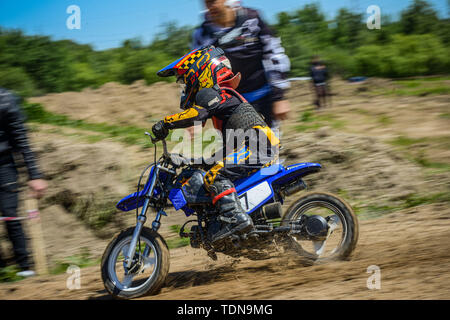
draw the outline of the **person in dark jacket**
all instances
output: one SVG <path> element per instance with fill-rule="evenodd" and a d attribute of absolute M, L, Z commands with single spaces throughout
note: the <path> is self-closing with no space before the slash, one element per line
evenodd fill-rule
<path fill-rule="evenodd" d="M 315 94 L 316 98 L 315 102 L 317 109 L 325 108 L 327 106 L 327 102 L 328 90 L 327 83 L 329 79 L 329 74 L 326 65 L 322 62 L 318 56 L 314 56 L 311 63 L 310 71 L 310 75 L 312 83 L 312 87 Z"/>
<path fill-rule="evenodd" d="M 279 121 L 286 119 L 291 107 L 285 97 L 285 92 L 290 86 L 287 75 L 290 70 L 290 63 L 279 38 L 275 37 L 272 31 L 262 19 L 257 11 L 249 8 L 245 8 L 240 5 L 240 1 L 234 0 L 204 0 L 207 11 L 204 22 L 194 31 L 192 49 L 212 45 L 223 49 L 231 64 L 233 71 L 241 73 L 242 79 L 237 91 L 263 115 L 266 122 L 272 129 L 279 129 Z"/>
<path fill-rule="evenodd" d="M 24 123 L 24 119 L 19 106 L 19 99 L 6 89 L 0 88 L 0 211 L 4 217 L 17 217 L 18 199 L 18 192 L 17 171 L 13 156 L 13 152 L 21 153 L 28 171 L 29 179 L 28 185 L 31 189 L 33 197 L 40 198 L 44 193 L 47 187 L 46 181 L 42 179 L 42 175 L 38 167 L 27 137 L 27 133 Z M 17 220 L 6 221 L 6 225 L 9 238 L 12 243 L 16 261 L 21 270 L 18 274 L 20 276 L 29 276 L 34 275 L 34 271 L 30 269 L 30 263 L 27 250 L 25 236 L 22 227 L 21 222 Z M 0 255 L 0 267 L 4 267 L 5 264 Z"/>

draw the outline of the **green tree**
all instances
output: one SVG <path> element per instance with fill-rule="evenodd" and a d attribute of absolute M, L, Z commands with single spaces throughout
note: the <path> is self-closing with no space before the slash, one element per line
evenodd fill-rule
<path fill-rule="evenodd" d="M 393 41 L 389 44 L 385 46 L 377 45 L 369 45 L 358 48 L 355 55 L 355 62 L 357 70 L 360 74 L 371 76 L 398 77 L 402 77 L 418 75 L 425 75 L 450 72 L 449 58 L 445 47 L 437 36 L 429 34 L 423 35 L 412 35 L 408 36 L 399 34 L 393 36 Z"/>
<path fill-rule="evenodd" d="M 176 22 L 169 22 L 163 26 L 164 30 L 163 32 L 157 34 L 154 41 L 149 47 L 153 50 L 162 52 L 166 54 L 175 58 L 182 56 L 190 51 L 190 47 L 192 40 L 192 36 L 193 28 L 185 26 L 181 27 L 178 27 Z"/>
<path fill-rule="evenodd" d="M 297 11 L 296 18 L 298 19 L 297 22 L 300 31 L 307 34 L 312 34 L 323 33 L 327 28 L 327 24 L 324 16 L 320 9 L 318 4 L 306 4 L 302 9 Z"/>
<path fill-rule="evenodd" d="M 96 86 L 101 84 L 100 77 L 96 74 L 91 66 L 87 63 L 81 63 L 78 62 L 71 64 L 71 72 L 72 74 L 70 88 L 71 90 L 75 90 L 77 91 L 87 87 Z"/>
<path fill-rule="evenodd" d="M 291 17 L 289 13 L 285 12 L 281 12 L 277 14 L 277 26 L 276 24 L 277 29 L 283 28 L 288 26 L 291 22 Z"/>
<path fill-rule="evenodd" d="M 401 13 L 401 17 L 400 22 L 402 29 L 403 33 L 408 34 L 418 34 L 433 33 L 438 25 L 439 20 L 436 12 L 429 3 L 423 0 L 414 0 L 414 2 L 405 10 Z"/>
<path fill-rule="evenodd" d="M 35 86 L 32 80 L 22 68 L 18 67 L 8 67 L 0 66 L 0 87 L 16 92 L 18 95 L 26 97 L 33 95 L 35 92 Z"/>
<path fill-rule="evenodd" d="M 344 48 L 353 48 L 358 46 L 358 36 L 361 31 L 365 28 L 362 23 L 362 14 L 354 13 L 347 9 L 343 8 L 339 10 L 338 14 L 335 19 L 336 26 L 333 32 L 334 43 Z"/>
<path fill-rule="evenodd" d="M 144 70 L 146 66 L 149 61 L 149 57 L 147 52 L 143 50 L 139 50 L 131 52 L 125 60 L 121 68 L 121 71 L 119 77 L 120 81 L 126 84 L 130 84 L 136 80 L 143 79 L 145 75 Z"/>

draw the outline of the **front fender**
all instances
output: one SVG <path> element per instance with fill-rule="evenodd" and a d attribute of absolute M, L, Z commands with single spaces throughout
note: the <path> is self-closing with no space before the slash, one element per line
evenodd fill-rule
<path fill-rule="evenodd" d="M 126 212 L 143 206 L 144 201 L 145 199 L 145 195 L 148 193 L 153 175 L 155 166 L 154 165 L 151 169 L 148 180 L 144 187 L 144 189 L 138 192 L 133 193 L 127 196 L 122 199 L 116 204 L 116 208 L 122 211 Z M 160 194 L 161 191 L 157 186 L 154 190 L 153 196 Z M 160 175 L 165 173 L 161 172 Z"/>

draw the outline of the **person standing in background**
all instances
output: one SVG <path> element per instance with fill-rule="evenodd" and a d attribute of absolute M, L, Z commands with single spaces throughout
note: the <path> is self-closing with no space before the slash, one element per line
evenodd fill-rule
<path fill-rule="evenodd" d="M 242 78 L 237 89 L 247 101 L 253 105 L 257 111 L 263 115 L 267 124 L 274 130 L 279 130 L 279 122 L 286 119 L 290 109 L 289 101 L 285 99 L 285 92 L 290 86 L 287 75 L 290 70 L 290 62 L 287 56 L 279 38 L 275 37 L 272 31 L 261 18 L 257 11 L 249 8 L 242 7 L 239 0 L 203 0 L 207 10 L 204 21 L 201 26 L 194 31 L 192 49 L 213 45 L 224 50 L 226 56 L 230 60 L 233 72 L 240 72 Z"/>
<path fill-rule="evenodd" d="M 325 64 L 320 60 L 319 56 L 314 56 L 312 60 L 310 69 L 311 83 L 312 88 L 315 93 L 316 99 L 314 102 L 317 110 L 327 107 L 327 100 L 328 92 L 327 83 L 329 76 L 328 70 Z"/>
<path fill-rule="evenodd" d="M 24 119 L 20 109 L 17 97 L 7 90 L 0 88 L 0 211 L 4 217 L 17 217 L 18 199 L 18 192 L 17 171 L 13 156 L 13 152 L 18 152 L 22 154 L 25 163 L 28 170 L 29 180 L 28 184 L 32 191 L 31 196 L 35 198 L 41 198 L 47 188 L 47 182 L 42 179 L 42 175 L 39 170 L 33 153 L 30 148 L 24 123 Z M 9 238 L 12 243 L 16 261 L 21 270 L 16 275 L 26 277 L 31 276 L 36 273 L 30 269 L 30 264 L 26 245 L 26 241 L 20 220 L 13 220 L 11 221 L 6 221 L 6 225 Z M 5 267 L 5 264 L 0 255 L 0 267 Z"/>

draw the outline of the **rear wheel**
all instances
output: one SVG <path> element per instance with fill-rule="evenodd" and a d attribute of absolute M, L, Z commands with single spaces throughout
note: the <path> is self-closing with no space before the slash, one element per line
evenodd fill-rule
<path fill-rule="evenodd" d="M 102 280 L 107 291 L 116 298 L 125 299 L 133 298 L 149 294 L 157 294 L 165 282 L 169 269 L 169 253 L 168 248 L 162 237 L 157 232 L 145 227 L 141 229 L 140 242 L 136 246 L 132 264 L 129 270 L 126 266 L 125 257 L 127 254 L 135 228 L 131 227 L 115 236 L 106 249 L 103 255 L 101 265 Z"/>
<path fill-rule="evenodd" d="M 288 243 L 287 248 L 293 250 L 310 261 L 322 261 L 340 259 L 344 259 L 350 256 L 354 250 L 357 243 L 359 233 L 358 220 L 351 207 L 342 199 L 335 195 L 327 193 L 309 193 L 294 202 L 287 211 L 282 220 L 282 225 L 289 226 L 294 222 L 305 221 L 312 216 L 316 223 L 322 222 L 328 225 L 325 229 L 325 233 L 319 238 L 311 237 L 293 233 L 288 236 Z"/>

